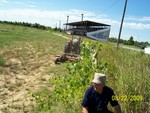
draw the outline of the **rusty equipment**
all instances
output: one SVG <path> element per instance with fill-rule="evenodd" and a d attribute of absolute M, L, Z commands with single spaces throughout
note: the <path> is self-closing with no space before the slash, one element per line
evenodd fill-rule
<path fill-rule="evenodd" d="M 55 61 L 55 64 L 58 64 L 63 63 L 67 61 L 73 61 L 78 60 L 78 56 L 80 56 L 76 54 L 66 53 L 64 54 L 55 56 L 57 57 Z"/>
<path fill-rule="evenodd" d="M 65 43 L 64 54 L 60 55 L 56 55 L 56 57 L 55 64 L 59 64 L 67 61 L 73 61 L 78 60 L 78 58 L 80 54 L 80 45 L 81 41 L 80 38 L 76 38 L 78 39 L 74 39 L 67 41 L 66 45 Z"/>

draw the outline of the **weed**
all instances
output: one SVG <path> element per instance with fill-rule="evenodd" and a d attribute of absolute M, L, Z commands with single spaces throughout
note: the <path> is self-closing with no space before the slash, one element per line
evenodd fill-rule
<path fill-rule="evenodd" d="M 5 62 L 5 61 L 4 57 L 0 55 L 0 66 L 3 66 Z"/>

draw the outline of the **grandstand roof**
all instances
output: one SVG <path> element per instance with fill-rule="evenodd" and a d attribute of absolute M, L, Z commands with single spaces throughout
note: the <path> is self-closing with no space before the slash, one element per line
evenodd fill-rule
<path fill-rule="evenodd" d="M 106 24 L 90 21 L 86 20 L 87 21 L 81 21 L 69 23 L 65 23 L 64 25 L 77 26 L 81 26 L 82 24 L 88 26 L 111 26 Z"/>

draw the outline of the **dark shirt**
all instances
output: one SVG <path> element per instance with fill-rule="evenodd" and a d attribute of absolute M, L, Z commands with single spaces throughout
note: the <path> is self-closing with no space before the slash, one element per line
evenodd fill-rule
<path fill-rule="evenodd" d="M 89 87 L 85 93 L 84 100 L 83 98 L 82 105 L 83 107 L 87 107 L 88 108 L 88 112 L 91 113 L 110 113 L 107 107 L 108 103 L 110 102 L 111 105 L 114 106 L 118 105 L 118 102 L 114 100 L 113 102 L 112 97 L 114 94 L 114 92 L 110 87 L 106 86 L 103 87 L 103 91 L 102 94 L 100 94 L 97 92 L 95 90 L 93 86 L 92 86 L 90 87 Z"/>

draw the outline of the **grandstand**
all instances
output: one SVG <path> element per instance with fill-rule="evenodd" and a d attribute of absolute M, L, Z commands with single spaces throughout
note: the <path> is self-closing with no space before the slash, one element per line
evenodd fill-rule
<path fill-rule="evenodd" d="M 87 21 L 83 21 L 68 23 L 63 24 L 67 26 L 66 33 L 75 35 L 86 36 L 90 38 L 98 40 L 107 41 L 109 37 L 110 31 L 111 26 L 106 24 L 100 23 L 95 22 L 86 20 Z"/>

